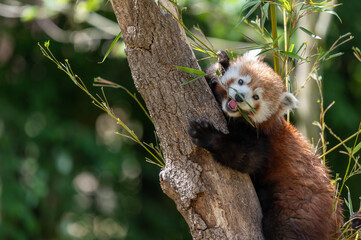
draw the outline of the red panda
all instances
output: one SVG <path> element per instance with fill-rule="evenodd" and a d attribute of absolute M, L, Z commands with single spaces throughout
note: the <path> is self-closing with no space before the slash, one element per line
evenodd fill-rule
<path fill-rule="evenodd" d="M 258 55 L 260 51 L 251 51 L 231 62 L 225 52 L 219 52 L 219 61 L 208 69 L 206 79 L 228 120 L 229 133 L 225 134 L 219 131 L 210 123 L 204 120 L 196 121 L 190 121 L 189 134 L 195 144 L 206 149 L 212 154 L 215 161 L 244 173 L 250 174 L 262 207 L 263 217 L 262 224 L 264 237 L 268 240 L 286 240 L 295 239 L 316 240 L 337 239 L 337 232 L 343 224 L 343 217 L 341 203 L 337 203 L 333 212 L 335 190 L 335 186 L 331 184 L 329 169 L 323 165 L 304 136 L 292 125 L 283 119 L 283 115 L 297 106 L 297 100 L 294 95 L 286 91 L 281 78 Z M 255 126 L 251 126 L 242 116 L 239 109 L 243 111 Z M 222 77 L 215 73 L 217 69 L 221 71 Z"/>

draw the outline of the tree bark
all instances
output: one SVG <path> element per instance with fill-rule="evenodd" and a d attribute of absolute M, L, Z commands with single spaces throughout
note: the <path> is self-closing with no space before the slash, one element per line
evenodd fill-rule
<path fill-rule="evenodd" d="M 160 173 L 160 183 L 164 192 L 176 203 L 178 209 L 188 224 L 192 235 L 194 239 L 263 239 L 261 227 L 261 212 L 258 199 L 249 176 L 222 166 L 215 162 L 207 151 L 197 147 L 192 143 L 187 131 L 189 119 L 206 119 L 213 123 L 217 129 L 227 132 L 226 122 L 220 109 L 204 79 L 182 86 L 180 84 L 193 76 L 176 69 L 174 65 L 199 68 L 197 61 L 190 47 L 184 31 L 178 22 L 160 5 L 162 4 L 177 17 L 179 15 L 176 7 L 166 0 L 159 0 L 159 5 L 153 0 L 111 0 L 126 46 L 126 53 L 136 88 L 144 99 L 154 123 L 164 154 L 165 166 Z"/>

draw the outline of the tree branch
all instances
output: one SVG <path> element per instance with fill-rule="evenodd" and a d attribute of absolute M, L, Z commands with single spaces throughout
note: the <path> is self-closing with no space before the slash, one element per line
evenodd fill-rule
<path fill-rule="evenodd" d="M 224 167 L 214 162 L 208 152 L 195 146 L 187 133 L 189 119 L 205 119 L 211 121 L 219 129 L 226 132 L 226 122 L 209 88 L 204 79 L 181 87 L 181 83 L 193 77 L 173 67 L 176 65 L 194 68 L 200 68 L 190 47 L 183 29 L 171 15 L 153 0 L 112 0 L 111 2 L 126 44 L 126 53 L 136 87 L 145 101 L 154 123 L 163 151 L 166 165 L 160 174 L 160 180 L 163 191 L 175 201 L 178 209 L 187 221 L 194 239 L 263 239 L 261 228 L 261 212 L 258 200 L 249 176 Z M 178 12 L 174 5 L 165 0 L 159 1 L 178 17 Z"/>

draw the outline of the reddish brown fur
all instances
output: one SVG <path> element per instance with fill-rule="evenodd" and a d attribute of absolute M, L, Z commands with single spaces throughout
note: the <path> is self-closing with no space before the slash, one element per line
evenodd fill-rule
<path fill-rule="evenodd" d="M 263 228 L 266 239 L 275 239 L 279 240 L 300 239 L 318 240 L 337 239 L 339 230 L 343 223 L 341 200 L 337 204 L 333 212 L 336 191 L 331 182 L 329 170 L 314 152 L 310 144 L 296 128 L 284 120 L 283 115 L 285 111 L 290 109 L 287 99 L 280 97 L 287 94 L 281 78 L 267 64 L 260 60 L 248 60 L 241 57 L 230 63 L 230 66 L 239 66 L 239 76 L 250 76 L 251 81 L 246 85 L 253 90 L 259 88 L 263 89 L 261 101 L 255 101 L 253 108 L 257 111 L 264 102 L 268 102 L 267 109 L 271 110 L 266 119 L 255 124 L 259 130 L 260 139 L 254 139 L 254 134 L 246 134 L 252 131 L 241 125 L 236 125 L 238 120 L 230 121 L 230 135 L 216 134 L 214 128 L 205 127 L 195 124 L 199 129 L 190 132 L 197 145 L 205 147 L 213 153 L 216 161 L 240 171 L 250 173 L 255 179 L 255 185 L 264 212 Z M 217 80 L 213 90 L 215 95 L 220 102 L 228 99 L 227 90 Z M 249 155 L 256 156 L 265 154 L 265 159 L 258 158 L 253 167 L 254 171 L 246 170 L 242 167 L 248 164 L 247 159 L 242 158 L 248 150 Z M 237 80 L 232 74 L 232 69 L 226 84 L 230 85 Z M 247 149 L 243 148 L 243 138 L 252 143 Z M 234 151 L 234 149 L 242 149 L 241 153 Z M 219 79 L 215 75 L 211 80 Z M 234 132 L 234 128 L 243 130 Z M 247 111 L 248 116 L 254 113 Z M 229 150 L 236 152 L 231 155 Z"/>
<path fill-rule="evenodd" d="M 343 220 L 341 203 L 339 202 L 334 213 L 332 212 L 334 201 L 335 187 L 330 184 L 331 180 L 329 174 L 329 170 L 321 163 L 319 158 L 313 152 L 311 147 L 305 138 L 290 124 L 282 118 L 282 120 L 270 122 L 259 126 L 269 133 L 270 150 L 268 162 L 263 175 L 263 181 L 275 184 L 274 195 L 276 199 L 273 204 L 275 208 L 281 210 L 280 215 L 285 217 L 280 219 L 282 226 L 295 225 L 300 227 L 299 232 L 306 232 L 311 239 L 319 240 L 328 239 L 337 239 L 336 233 L 343 224 Z"/>
<path fill-rule="evenodd" d="M 280 215 L 285 218 L 279 219 L 284 226 L 290 225 L 300 227 L 299 232 L 306 232 L 311 239 L 337 239 L 336 231 L 338 232 L 343 223 L 342 207 L 340 201 L 337 205 L 334 214 L 332 211 L 334 204 L 335 186 L 331 184 L 331 180 L 328 168 L 322 164 L 319 158 L 313 151 L 311 146 L 301 133 L 300 134 L 294 126 L 284 120 L 279 110 L 267 121 L 260 124 L 259 129 L 268 135 L 270 144 L 268 162 L 262 177 L 265 182 L 272 183 L 275 187 L 273 196 L 277 199 L 273 202 L 275 209 L 281 210 Z M 261 85 L 266 90 L 263 95 L 264 99 L 277 103 L 277 99 L 285 90 L 281 78 L 265 63 L 258 61 L 253 61 L 252 64 L 244 64 L 242 67 L 244 73 L 251 75 L 251 78 L 261 80 L 251 84 Z"/>
<path fill-rule="evenodd" d="M 225 89 L 219 84 L 218 83 L 215 87 L 215 91 L 216 91 L 221 94 L 224 98 L 227 98 L 227 93 Z"/>

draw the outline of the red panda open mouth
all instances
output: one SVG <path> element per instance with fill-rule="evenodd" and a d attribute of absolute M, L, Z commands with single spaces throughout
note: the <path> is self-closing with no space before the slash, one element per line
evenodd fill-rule
<path fill-rule="evenodd" d="M 233 112 L 237 111 L 237 102 L 233 99 L 229 99 L 227 103 L 227 106 L 229 110 Z"/>

